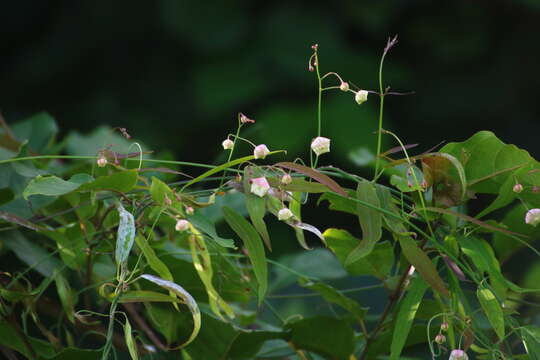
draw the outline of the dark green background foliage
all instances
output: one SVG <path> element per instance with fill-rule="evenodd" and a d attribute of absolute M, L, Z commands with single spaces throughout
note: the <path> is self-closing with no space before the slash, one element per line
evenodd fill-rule
<path fill-rule="evenodd" d="M 6 1 L 1 8 L 0 108 L 10 122 L 19 120 L 38 111 L 48 110 L 58 121 L 63 132 L 72 128 L 87 131 L 102 123 L 125 127 L 136 137 L 155 149 L 171 149 L 182 159 L 188 153 L 191 161 L 207 161 L 214 157 L 225 134 L 234 129 L 236 112 L 243 111 L 259 121 L 251 135 L 273 147 L 287 147 L 291 154 L 307 152 L 308 134 L 314 134 L 316 85 L 314 75 L 306 71 L 311 43 L 320 43 L 322 71 L 336 71 L 362 88 L 376 89 L 377 62 L 387 37 L 398 33 L 401 41 L 391 53 L 386 69 L 386 82 L 397 90 L 416 91 L 413 97 L 391 97 L 387 111 L 387 127 L 393 128 L 408 143 L 420 143 L 425 150 L 439 142 L 463 139 L 481 129 L 492 129 L 504 140 L 530 150 L 534 156 L 540 154 L 535 137 L 525 135 L 539 132 L 539 108 L 536 91 L 540 86 L 540 48 L 537 44 L 540 4 L 537 0 L 505 1 L 499 0 L 434 2 L 430 1 L 347 1 L 319 3 L 311 1 L 272 3 L 246 1 L 228 2 L 175 1 L 81 1 Z M 376 105 L 375 96 L 361 110 L 348 97 L 330 93 L 325 96 L 323 133 L 335 139 L 333 159 L 348 165 L 346 154 L 356 146 L 373 145 Z"/>

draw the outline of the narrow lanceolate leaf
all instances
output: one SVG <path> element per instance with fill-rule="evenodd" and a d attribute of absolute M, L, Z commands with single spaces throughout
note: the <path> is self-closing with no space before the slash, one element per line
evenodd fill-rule
<path fill-rule="evenodd" d="M 70 286 L 67 280 L 60 272 L 56 272 L 54 276 L 58 295 L 60 299 L 64 312 L 71 323 L 75 323 L 74 312 L 75 314 L 74 307 L 75 305 L 74 296 Z"/>
<path fill-rule="evenodd" d="M 226 221 L 233 230 L 242 240 L 248 252 L 248 256 L 252 264 L 255 276 L 259 284 L 258 292 L 259 304 L 262 302 L 266 293 L 268 284 L 268 276 L 267 263 L 264 249 L 261 238 L 253 226 L 245 219 L 231 208 L 224 206 L 223 211 L 224 217 Z"/>
<path fill-rule="evenodd" d="M 378 240 L 382 237 L 382 214 L 378 211 L 358 203 L 357 204 L 357 213 L 358 215 L 363 237 L 361 241 L 358 245 L 349 255 L 346 260 L 346 265 L 351 264 L 364 257 L 370 254 Z M 374 185 L 369 182 L 365 181 L 358 184 L 357 191 L 357 199 L 368 203 L 376 207 L 380 207 L 380 203 Z"/>
<path fill-rule="evenodd" d="M 134 218 L 132 214 L 125 210 L 123 206 L 119 203 L 117 208 L 119 213 L 120 219 L 117 235 L 116 249 L 115 254 L 115 258 L 118 265 L 124 265 L 127 261 L 130 252 L 135 238 L 135 227 Z"/>
<path fill-rule="evenodd" d="M 540 327 L 531 325 L 521 327 L 521 335 L 523 344 L 527 353 L 530 357 L 531 360 L 540 360 Z"/>
<path fill-rule="evenodd" d="M 192 315 L 194 326 L 191 334 L 187 341 L 180 345 L 179 347 L 184 347 L 193 341 L 198 334 L 201 326 L 201 316 L 200 311 L 197 304 L 191 295 L 184 289 L 179 285 L 173 282 L 165 280 L 155 276 L 146 274 L 140 276 L 151 282 L 172 292 L 180 298 L 185 304 L 189 309 Z"/>
<path fill-rule="evenodd" d="M 399 359 L 413 323 L 417 311 L 428 286 L 421 278 L 418 277 L 413 280 L 407 294 L 401 303 L 396 320 L 392 338 L 390 360 L 395 360 Z"/>
<path fill-rule="evenodd" d="M 132 360 L 138 360 L 138 356 L 136 344 L 134 339 L 133 337 L 131 324 L 126 316 L 126 321 L 124 327 L 124 334 L 126 345 L 127 347 Z"/>
<path fill-rule="evenodd" d="M 143 236 L 139 234 L 135 238 L 137 245 L 141 250 L 149 266 L 153 270 L 162 278 L 169 281 L 174 281 L 173 277 L 170 271 L 163 261 L 157 256 L 154 250 Z"/>
<path fill-rule="evenodd" d="M 500 304 L 491 290 L 487 288 L 482 285 L 480 285 L 477 290 L 477 297 L 482 308 L 499 339 L 503 341 L 505 334 L 504 315 Z"/>
<path fill-rule="evenodd" d="M 290 203 L 289 208 L 294 215 L 297 220 L 301 221 L 301 206 L 302 192 L 292 192 L 292 199 Z M 310 250 L 310 249 L 306 242 L 304 233 L 302 228 L 294 227 L 295 232 L 298 243 L 306 250 Z"/>
<path fill-rule="evenodd" d="M 436 291 L 445 297 L 450 296 L 446 285 L 438 273 L 435 266 L 431 260 L 422 249 L 420 249 L 412 238 L 408 236 L 399 236 L 399 241 L 404 255 L 407 259 L 416 269 L 423 279 Z"/>
<path fill-rule="evenodd" d="M 160 293 L 152 291 L 142 290 L 134 290 L 123 293 L 118 302 L 121 303 L 146 302 L 182 302 L 182 300 L 177 299 L 174 295 L 174 297 Z"/>
<path fill-rule="evenodd" d="M 321 173 L 314 169 L 305 166 L 290 162 L 281 162 L 274 165 L 280 167 L 296 171 L 303 174 L 317 181 L 322 184 L 326 185 L 329 189 L 345 197 L 349 197 L 348 196 L 347 192 L 336 182 L 332 179 L 326 175 Z"/>

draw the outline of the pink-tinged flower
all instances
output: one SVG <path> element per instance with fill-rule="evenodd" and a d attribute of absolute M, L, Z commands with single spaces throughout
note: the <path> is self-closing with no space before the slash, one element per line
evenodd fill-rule
<path fill-rule="evenodd" d="M 518 183 L 513 186 L 513 192 L 517 193 L 521 193 L 523 190 L 523 186 L 520 184 Z"/>
<path fill-rule="evenodd" d="M 349 84 L 346 82 L 342 82 L 340 85 L 340 90 L 346 92 L 349 90 Z"/>
<path fill-rule="evenodd" d="M 184 219 L 179 219 L 181 220 L 178 220 L 175 226 L 176 231 L 183 232 L 189 229 L 190 224 L 189 221 L 188 221 Z"/>
<path fill-rule="evenodd" d="M 440 327 L 440 330 L 445 332 L 448 331 L 449 325 L 447 322 L 443 322 Z"/>
<path fill-rule="evenodd" d="M 281 183 L 284 185 L 288 185 L 291 184 L 292 180 L 292 176 L 291 178 L 290 174 L 284 174 L 281 179 Z"/>
<path fill-rule="evenodd" d="M 250 192 L 260 197 L 264 197 L 270 189 L 270 185 L 265 177 L 258 177 L 260 178 L 255 178 L 251 179 L 251 185 Z"/>
<path fill-rule="evenodd" d="M 536 227 L 540 221 L 540 209 L 536 208 L 529 210 L 526 214 L 525 218 L 525 222 L 528 224 Z"/>
<path fill-rule="evenodd" d="M 355 93 L 355 101 L 360 105 L 368 100 L 368 91 L 364 90 L 360 90 Z"/>
<path fill-rule="evenodd" d="M 292 218 L 294 215 L 290 209 L 285 207 L 285 208 L 280 209 L 278 213 L 278 219 L 282 221 L 286 221 Z"/>
<path fill-rule="evenodd" d="M 239 113 L 239 117 L 240 121 L 242 124 L 251 123 L 255 123 L 255 120 L 249 118 L 245 115 L 243 113 Z"/>
<path fill-rule="evenodd" d="M 233 148 L 234 144 L 235 143 L 231 140 L 227 138 L 227 139 L 222 142 L 222 147 L 223 145 L 224 150 L 229 150 Z"/>
<path fill-rule="evenodd" d="M 312 141 L 311 146 L 311 148 L 316 154 L 318 156 L 325 153 L 330 152 L 330 140 L 329 138 L 321 137 L 317 137 Z"/>
<path fill-rule="evenodd" d="M 98 158 L 96 164 L 97 162 L 98 167 L 104 167 L 106 166 L 108 162 L 106 158 L 102 156 Z"/>
<path fill-rule="evenodd" d="M 263 144 L 257 145 L 254 150 L 254 158 L 257 159 L 264 159 L 269 153 L 270 152 L 266 145 Z"/>
<path fill-rule="evenodd" d="M 439 335 L 436 335 L 435 340 L 434 338 L 435 343 L 439 344 L 439 345 L 444 343 L 446 342 L 446 338 L 445 335 L 441 334 L 437 334 Z"/>
<path fill-rule="evenodd" d="M 188 205 L 185 209 L 186 214 L 188 215 L 192 215 L 194 214 L 194 210 L 193 207 L 189 206 Z"/>
<path fill-rule="evenodd" d="M 454 351 L 453 349 L 450 355 L 449 360 L 467 360 L 469 359 L 467 354 L 462 350 L 458 349 L 455 349 Z"/>

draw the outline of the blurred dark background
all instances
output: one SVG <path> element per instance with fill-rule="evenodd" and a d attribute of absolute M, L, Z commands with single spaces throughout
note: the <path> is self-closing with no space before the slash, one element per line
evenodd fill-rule
<path fill-rule="evenodd" d="M 376 89 L 378 61 L 388 36 L 399 34 L 399 43 L 387 57 L 384 82 L 396 90 L 417 92 L 414 96 L 392 97 L 387 101 L 385 127 L 396 131 L 406 143 L 421 143 L 419 150 L 426 150 L 443 140 L 460 141 L 481 129 L 493 130 L 505 141 L 526 148 L 538 159 L 540 151 L 537 141 L 540 113 L 536 92 L 540 85 L 540 45 L 537 39 L 540 20 L 540 1 L 464 0 L 445 2 L 421 1 L 366 1 L 265 3 L 248 1 L 226 2 L 178 1 L 21 1 L 3 2 L 0 13 L 0 108 L 7 120 L 12 123 L 44 109 L 55 116 L 64 134 L 73 128 L 86 133 L 100 124 L 126 127 L 130 133 L 154 150 L 172 150 L 179 160 L 214 162 L 221 152 L 220 142 L 236 125 L 236 115 L 240 110 L 258 121 L 245 134 L 256 142 L 266 142 L 270 148 L 288 148 L 290 158 L 307 154 L 310 139 L 316 135 L 316 77 L 306 69 L 311 44 L 319 43 L 321 72 L 335 71 L 361 88 Z M 337 91 L 326 93 L 323 100 L 323 135 L 333 138 L 333 153 L 326 159 L 352 169 L 356 166 L 346 157 L 352 149 L 374 145 L 378 101 L 374 95 L 360 108 L 351 97 Z"/>

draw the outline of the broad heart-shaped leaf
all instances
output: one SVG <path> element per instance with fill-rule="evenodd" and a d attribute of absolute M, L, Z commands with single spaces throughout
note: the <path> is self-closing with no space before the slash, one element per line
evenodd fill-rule
<path fill-rule="evenodd" d="M 25 120 L 14 125 L 12 129 L 17 139 L 23 141 L 28 139 L 28 146 L 35 152 L 42 153 L 52 142 L 58 131 L 58 127 L 55 120 L 48 113 L 40 112 Z"/>
<path fill-rule="evenodd" d="M 201 316 L 200 311 L 195 301 L 191 295 L 183 288 L 179 285 L 173 282 L 165 280 L 155 276 L 147 274 L 140 275 L 140 277 L 152 282 L 153 283 L 172 292 L 178 296 L 186 304 L 190 311 L 192 315 L 193 323 L 194 323 L 192 332 L 188 339 L 182 344 L 178 347 L 185 347 L 195 339 L 201 327 Z"/>
<path fill-rule="evenodd" d="M 491 132 L 487 131 L 480 131 L 464 142 L 458 143 L 449 143 L 442 148 L 440 152 L 448 153 L 452 155 L 456 158 L 463 164 L 470 189 L 476 192 L 483 193 L 490 193 L 495 194 L 499 192 L 500 187 L 513 172 L 520 167 L 535 161 L 527 151 L 519 149 L 514 145 L 509 145 L 504 143 Z"/>
<path fill-rule="evenodd" d="M 330 228 L 325 231 L 323 235 L 328 246 L 335 254 L 348 273 L 352 275 L 371 275 L 383 280 L 388 276 L 393 265 L 394 259 L 394 254 L 392 245 L 388 242 L 383 242 L 376 244 L 371 253 L 360 260 L 347 265 L 345 263 L 347 257 L 358 244 L 360 241 L 345 230 Z"/>
<path fill-rule="evenodd" d="M 354 348 L 354 331 L 346 321 L 323 316 L 315 316 L 317 317 L 306 318 L 295 322 L 286 326 L 291 332 L 291 337 L 290 341 L 296 349 L 311 351 L 316 353 L 329 360 L 349 360 Z"/>
<path fill-rule="evenodd" d="M 90 175 L 81 173 L 74 175 L 67 181 L 64 180 L 55 176 L 39 176 L 31 180 L 23 192 L 23 197 L 27 200 L 29 196 L 34 195 L 59 196 L 72 192 L 77 189 L 82 185 L 93 181 L 94 180 Z"/>
<path fill-rule="evenodd" d="M 390 360 L 395 360 L 399 359 L 402 350 L 405 344 L 414 320 L 417 311 L 424 295 L 428 287 L 427 283 L 423 281 L 421 277 L 417 277 L 412 280 L 409 289 L 404 299 L 402 300 L 396 320 L 392 338 Z"/>
<path fill-rule="evenodd" d="M 323 174 L 316 170 L 302 165 L 290 162 L 281 162 L 274 165 L 295 171 L 303 174 L 317 181 L 322 184 L 326 185 L 329 189 L 343 196 L 347 197 L 348 195 L 344 189 L 336 182 L 325 174 Z"/>
<path fill-rule="evenodd" d="M 258 292 L 259 304 L 263 301 L 268 287 L 268 273 L 266 257 L 261 238 L 253 226 L 249 222 L 236 212 L 230 208 L 225 206 L 223 210 L 224 217 L 226 221 L 233 230 L 242 240 L 247 250 L 249 259 L 252 264 L 255 275 L 259 284 Z"/>
<path fill-rule="evenodd" d="M 251 184 L 251 179 L 262 176 L 257 169 L 251 166 L 246 166 L 244 170 L 243 184 L 245 199 L 245 204 L 252 223 L 264 241 L 265 244 L 270 251 L 272 250 L 269 234 L 264 219 L 266 212 L 266 202 L 264 198 L 252 194 L 250 190 Z"/>
<path fill-rule="evenodd" d="M 503 311 L 499 302 L 491 290 L 481 284 L 477 290 L 477 297 L 482 308 L 489 321 L 500 340 L 504 340 L 505 332 L 504 316 Z"/>
<path fill-rule="evenodd" d="M 361 306 L 358 302 L 353 299 L 348 297 L 333 287 L 322 282 L 314 282 L 301 279 L 300 284 L 301 286 L 316 292 L 320 294 L 326 302 L 337 304 L 344 309 L 352 314 L 359 321 L 363 319 L 368 309 Z"/>
<path fill-rule="evenodd" d="M 433 200 L 437 206 L 452 207 L 461 203 L 465 200 L 467 188 L 467 184 L 464 170 L 462 164 L 452 155 L 444 153 L 430 153 L 422 156 L 421 159 L 424 177 L 427 187 L 432 187 L 433 191 Z"/>
<path fill-rule="evenodd" d="M 437 269 L 431 260 L 426 254 L 416 243 L 410 236 L 398 236 L 399 242 L 404 255 L 409 262 L 413 265 L 421 276 L 431 287 L 445 298 L 449 296 L 449 293 L 446 285 L 438 273 Z"/>
<path fill-rule="evenodd" d="M 355 248 L 348 256 L 345 263 L 347 266 L 370 254 L 375 245 L 382 235 L 382 214 L 378 211 L 361 204 L 357 202 L 357 212 L 362 232 L 363 237 L 359 244 Z M 375 207 L 380 207 L 380 203 L 377 195 L 375 186 L 370 182 L 365 181 L 358 184 L 357 191 L 357 199 L 373 205 Z"/>
<path fill-rule="evenodd" d="M 523 343 L 527 353 L 530 357 L 531 360 L 540 360 L 540 327 L 531 325 L 521 327 L 520 331 Z"/>
<path fill-rule="evenodd" d="M 137 183 L 137 170 L 128 170 L 124 171 L 117 172 L 111 175 L 98 177 L 95 181 L 83 185 L 77 190 L 82 191 L 115 191 L 125 193 L 131 191 Z"/>
<path fill-rule="evenodd" d="M 166 199 L 170 200 L 171 202 L 175 200 L 173 193 L 169 186 L 157 178 L 152 176 L 152 182 L 150 188 L 150 193 L 153 200 L 160 205 L 164 205 Z"/>
<path fill-rule="evenodd" d="M 118 265 L 121 266 L 125 265 L 134 242 L 136 230 L 135 227 L 134 218 L 132 214 L 125 210 L 121 203 L 118 203 L 117 207 L 119 214 L 120 220 L 117 233 L 117 237 L 115 255 L 115 259 Z"/>

